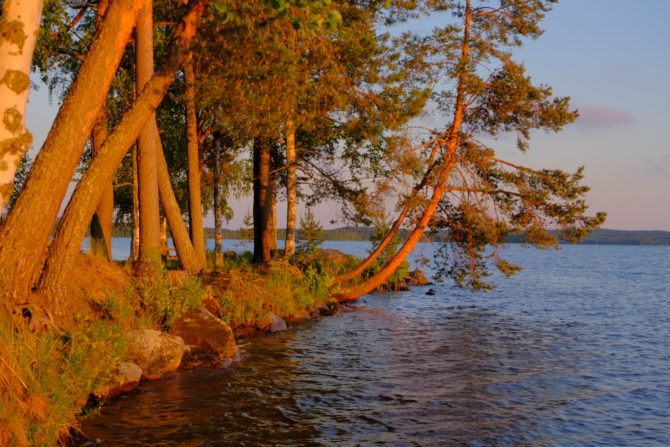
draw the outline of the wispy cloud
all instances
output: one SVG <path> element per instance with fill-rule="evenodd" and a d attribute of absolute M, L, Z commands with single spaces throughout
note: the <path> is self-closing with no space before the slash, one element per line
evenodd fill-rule
<path fill-rule="evenodd" d="M 635 122 L 635 120 L 631 115 L 624 111 L 608 106 L 585 106 L 579 107 L 580 116 L 576 122 L 578 126 L 585 129 L 594 128 L 611 128 L 624 126 Z"/>
<path fill-rule="evenodd" d="M 633 172 L 640 174 L 648 175 L 666 178 L 670 178 L 670 155 L 666 155 L 654 160 L 644 160 L 642 167 L 640 167 L 633 169 Z"/>

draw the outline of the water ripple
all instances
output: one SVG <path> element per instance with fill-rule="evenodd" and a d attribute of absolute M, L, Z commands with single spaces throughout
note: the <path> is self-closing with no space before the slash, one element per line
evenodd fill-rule
<path fill-rule="evenodd" d="M 113 446 L 377 446 L 598 446 L 605 445 L 670 446 L 670 278 L 670 251 L 666 248 L 577 246 L 554 253 L 525 251 L 513 246 L 507 253 L 528 268 L 490 294 L 474 295 L 448 285 L 434 286 L 440 293 L 428 298 L 422 288 L 406 293 L 386 293 L 367 296 L 356 311 L 304 324 L 295 331 L 251 340 L 242 346 L 242 359 L 227 370 L 196 370 L 143 386 L 140 393 L 120 399 L 83 423 L 84 432 Z"/>

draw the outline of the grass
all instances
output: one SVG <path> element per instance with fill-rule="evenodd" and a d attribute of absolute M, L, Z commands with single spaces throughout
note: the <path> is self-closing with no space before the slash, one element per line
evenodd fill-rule
<path fill-rule="evenodd" d="M 110 379 L 124 351 L 123 331 L 113 324 L 103 321 L 79 321 L 66 336 L 51 331 L 35 332 L 28 329 L 22 317 L 5 315 L 0 320 L 0 382 L 2 386 L 0 393 L 0 445 L 16 447 L 30 446 L 39 447 L 53 446 L 57 440 L 65 437 L 72 426 L 76 424 L 76 418 L 90 393 L 98 386 Z"/>
<path fill-rule="evenodd" d="M 0 447 L 48 446 L 63 443 L 91 393 L 112 378 L 119 361 L 123 360 L 125 331 L 132 328 L 145 327 L 167 329 L 174 320 L 190 309 L 202 306 L 208 292 L 219 302 L 225 321 L 236 327 L 253 326 L 272 312 L 287 319 L 312 311 L 317 303 L 328 304 L 328 292 L 332 278 L 340 268 L 321 260 L 318 256 L 304 257 L 299 268 L 282 261 L 273 261 L 262 267 L 252 266 L 250 253 L 228 258 L 207 280 L 208 286 L 200 278 L 191 278 L 176 284 L 171 284 L 164 269 L 155 267 L 137 280 L 119 273 L 122 285 L 125 277 L 128 283 L 125 294 L 117 287 L 103 299 L 99 297 L 76 298 L 77 302 L 66 302 L 76 313 L 67 327 L 58 328 L 49 324 L 37 330 L 13 309 L 0 306 Z M 75 281 L 93 277 L 92 284 L 101 276 L 82 271 Z"/>

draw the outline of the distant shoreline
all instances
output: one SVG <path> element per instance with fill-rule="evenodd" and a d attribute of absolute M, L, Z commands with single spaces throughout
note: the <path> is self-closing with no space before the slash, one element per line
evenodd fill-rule
<path fill-rule="evenodd" d="M 617 245 L 650 246 L 670 246 L 670 231 L 647 231 L 625 230 L 600 229 L 595 231 L 583 240 L 579 245 Z M 373 231 L 372 227 L 344 227 L 340 228 L 323 230 L 324 240 L 337 241 L 369 241 Z M 132 237 L 132 227 L 124 226 L 114 226 L 114 237 Z M 243 239 L 241 230 L 223 229 L 223 239 Z M 512 244 L 523 243 L 522 237 L 518 235 L 511 235 L 506 242 Z M 206 228 L 205 231 L 208 238 L 214 238 L 214 228 Z M 284 239 L 284 230 L 278 229 L 278 239 Z"/>

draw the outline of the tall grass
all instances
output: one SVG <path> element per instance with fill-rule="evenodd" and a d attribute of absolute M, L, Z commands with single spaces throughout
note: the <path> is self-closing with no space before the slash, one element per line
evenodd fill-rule
<path fill-rule="evenodd" d="M 40 446 L 53 446 L 59 438 L 63 438 L 70 427 L 76 423 L 75 417 L 80 411 L 88 396 L 96 387 L 110 379 L 125 349 L 122 330 L 109 322 L 99 321 L 78 321 L 67 336 L 50 331 L 38 333 L 29 330 L 21 317 L 2 312 L 0 321 L 0 445 L 9 447 Z"/>

